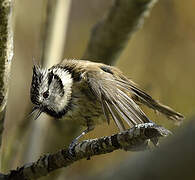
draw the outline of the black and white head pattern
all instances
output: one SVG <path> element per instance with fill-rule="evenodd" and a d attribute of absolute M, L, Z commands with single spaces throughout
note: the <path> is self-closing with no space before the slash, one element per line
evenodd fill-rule
<path fill-rule="evenodd" d="M 73 80 L 70 73 L 65 69 L 58 67 L 53 67 L 49 69 L 39 67 L 39 66 L 35 65 L 33 68 L 33 74 L 31 88 L 31 100 L 34 105 L 35 103 L 35 107 L 34 110 L 39 110 L 38 114 L 36 118 L 42 113 L 40 112 L 45 112 L 50 115 L 56 118 L 61 118 L 70 109 L 71 105 L 71 100 L 72 90 Z"/>

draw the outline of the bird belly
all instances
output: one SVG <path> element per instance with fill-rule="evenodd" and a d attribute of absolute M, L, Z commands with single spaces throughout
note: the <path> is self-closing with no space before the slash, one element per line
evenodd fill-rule
<path fill-rule="evenodd" d="M 79 124 L 86 127 L 91 125 L 94 126 L 98 124 L 100 124 L 104 121 L 105 121 L 102 110 L 100 102 L 97 99 L 90 91 L 83 89 L 81 90 L 74 92 L 72 102 L 73 100 L 73 106 L 71 111 L 67 113 L 67 115 L 66 119 L 68 119 L 74 121 Z"/>

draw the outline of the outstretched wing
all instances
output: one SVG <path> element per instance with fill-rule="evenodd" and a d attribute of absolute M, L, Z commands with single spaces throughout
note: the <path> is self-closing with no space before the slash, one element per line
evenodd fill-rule
<path fill-rule="evenodd" d="M 122 119 L 126 121 L 129 126 L 131 127 L 137 124 L 142 123 L 151 122 L 151 121 L 144 113 L 134 101 L 131 97 L 131 90 L 127 89 L 125 84 L 121 81 L 121 82 L 116 79 L 120 78 L 115 76 L 110 72 L 105 72 L 104 70 L 102 71 L 89 71 L 85 73 L 85 77 L 87 81 L 89 87 L 92 91 L 94 95 L 98 98 L 102 105 L 102 110 L 109 124 L 110 120 L 109 118 L 111 114 L 111 116 L 121 132 L 125 129 Z"/>
<path fill-rule="evenodd" d="M 162 104 L 153 99 L 152 97 L 143 91 L 133 82 L 124 76 L 120 70 L 114 67 L 99 63 L 96 63 L 88 61 L 83 62 L 83 60 L 67 60 L 63 62 L 63 67 L 65 67 L 71 71 L 74 69 L 74 74 L 76 77 L 82 74 L 82 78 L 86 80 L 90 88 L 94 94 L 98 98 L 102 105 L 103 112 L 109 124 L 110 120 L 110 114 L 121 131 L 124 127 L 122 119 L 123 119 L 131 126 L 140 123 L 147 122 L 151 122 L 150 120 L 139 107 L 136 103 L 141 103 L 146 105 L 151 108 L 160 112 L 170 119 L 175 121 L 176 123 L 180 123 L 184 118 L 184 116 L 169 107 Z"/>
<path fill-rule="evenodd" d="M 123 88 L 127 90 L 125 91 L 131 91 L 133 95 L 132 97 L 136 102 L 140 102 L 140 103 L 144 104 L 150 108 L 151 108 L 160 112 L 166 116 L 168 118 L 175 121 L 178 124 L 180 124 L 184 118 L 185 117 L 181 114 L 177 112 L 171 108 L 158 102 L 151 97 L 151 96 L 147 94 L 136 86 L 133 82 L 127 79 L 117 79 L 117 83 Z"/>

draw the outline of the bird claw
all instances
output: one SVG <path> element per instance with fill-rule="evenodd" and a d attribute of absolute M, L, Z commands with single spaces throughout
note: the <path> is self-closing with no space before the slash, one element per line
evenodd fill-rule
<path fill-rule="evenodd" d="M 69 146 L 68 151 L 72 158 L 73 157 L 75 156 L 75 146 L 77 142 L 77 139 L 74 139 Z"/>
<path fill-rule="evenodd" d="M 84 135 L 87 134 L 85 133 L 89 131 L 87 128 L 86 130 L 82 132 L 79 136 L 74 139 L 69 146 L 69 149 L 68 150 L 72 158 L 73 157 L 75 156 L 75 146 L 80 138 Z"/>

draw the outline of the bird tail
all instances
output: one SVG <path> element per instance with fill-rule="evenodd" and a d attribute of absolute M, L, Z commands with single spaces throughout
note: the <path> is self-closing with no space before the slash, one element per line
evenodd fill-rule
<path fill-rule="evenodd" d="M 180 124 L 183 121 L 184 117 L 183 115 L 169 107 L 160 103 L 155 100 L 150 96 L 135 86 L 133 85 L 132 84 L 131 89 L 134 95 L 133 98 L 134 100 L 143 104 L 149 107 L 150 108 L 154 109 L 156 112 L 156 110 L 163 114 L 168 118 L 175 121 L 176 124 Z"/>

